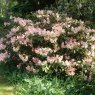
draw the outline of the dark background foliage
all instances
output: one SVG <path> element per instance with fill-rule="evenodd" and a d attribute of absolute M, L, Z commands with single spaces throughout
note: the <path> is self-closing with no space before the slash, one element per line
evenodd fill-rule
<path fill-rule="evenodd" d="M 14 13 L 19 13 L 22 15 L 20 16 L 25 16 L 27 14 L 31 14 L 29 13 L 37 10 L 40 9 L 51 9 L 55 10 L 54 9 L 62 13 L 67 15 L 68 16 L 72 17 L 76 19 L 88 20 L 93 21 L 95 18 L 95 0 L 17 0 L 18 3 L 14 6 L 12 7 L 11 11 Z"/>
<path fill-rule="evenodd" d="M 11 15 L 19 16 L 25 18 L 27 16 L 28 18 L 31 14 L 31 12 L 34 12 L 39 9 L 41 10 L 44 9 L 48 9 L 46 10 L 50 9 L 58 11 L 66 16 L 72 17 L 76 19 L 81 19 L 87 21 L 87 20 L 90 21 L 94 22 L 95 16 L 95 0 L 2 0 L 2 1 L 0 0 L 0 16 L 4 16 L 8 17 L 8 15 L 13 14 Z"/>

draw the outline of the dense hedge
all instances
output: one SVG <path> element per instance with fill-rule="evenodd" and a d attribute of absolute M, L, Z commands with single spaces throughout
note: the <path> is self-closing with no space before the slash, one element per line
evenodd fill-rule
<path fill-rule="evenodd" d="M 56 2 L 55 4 L 56 0 L 16 0 L 17 2 L 18 3 L 14 6 L 13 7 L 11 10 L 13 13 L 13 14 L 18 15 L 25 18 L 25 16 L 26 16 L 32 12 L 36 12 L 35 11 L 47 8 L 51 8 L 51 6 L 54 7 L 56 6 Z"/>
<path fill-rule="evenodd" d="M 28 15 L 26 14 L 30 14 L 30 13 L 39 9 L 51 9 L 59 11 L 64 14 L 64 13 L 68 15 L 67 16 L 73 17 L 73 18 L 85 20 L 89 20 L 93 21 L 95 18 L 95 0 L 48 0 L 50 1 L 46 0 L 17 0 L 18 3 L 12 8 L 12 12 L 15 12 L 12 14 L 18 15 L 24 17 Z"/>
<path fill-rule="evenodd" d="M 95 19 L 95 0 L 59 0 L 58 6 L 58 10 L 60 10 L 60 11 L 65 13 L 69 16 L 73 17 L 74 18 L 85 20 L 91 20 Z"/>
<path fill-rule="evenodd" d="M 27 71 L 36 73 L 39 72 L 43 72 L 49 74 L 57 73 L 56 74 L 62 73 L 66 75 L 73 75 L 81 73 L 83 75 L 85 75 L 85 78 L 91 79 L 92 75 L 93 71 L 94 73 L 95 59 L 95 31 L 94 29 L 86 28 L 84 22 L 76 20 L 71 19 L 73 18 L 68 18 L 68 17 L 64 19 L 59 14 L 49 10 L 50 11 L 46 11 L 40 10 L 35 13 L 36 18 L 35 23 L 33 21 L 24 19 L 17 17 L 19 18 L 14 17 L 10 17 L 11 21 L 10 23 L 6 22 L 4 24 L 6 28 L 9 27 L 11 28 L 6 36 L 6 38 L 1 38 L 0 41 L 0 48 L 1 52 L 0 57 L 0 61 L 4 61 L 4 59 L 7 64 L 11 64 L 10 68 L 14 66 L 17 66 L 18 69 L 26 68 Z"/>

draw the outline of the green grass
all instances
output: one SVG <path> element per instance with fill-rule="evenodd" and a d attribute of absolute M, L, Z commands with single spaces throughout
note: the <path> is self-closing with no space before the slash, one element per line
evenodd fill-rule
<path fill-rule="evenodd" d="M 23 81 L 16 86 L 16 91 L 15 95 L 95 95 L 95 90 L 94 92 L 95 86 L 95 81 L 94 83 L 92 82 L 88 82 L 81 80 L 77 80 L 80 78 L 76 77 L 78 78 L 74 77 L 68 78 L 66 80 L 57 78 L 58 77 L 45 77 L 47 76 L 40 77 L 36 75 L 32 76 L 31 78 L 27 78 L 23 79 Z"/>
<path fill-rule="evenodd" d="M 4 76 L 0 76 L 0 95 L 14 95 L 13 92 L 14 92 L 14 88 L 13 85 L 12 85 L 7 81 L 8 80 L 2 77 Z"/>
<path fill-rule="evenodd" d="M 14 88 L 13 84 L 10 83 L 7 78 L 5 74 L 6 71 L 4 67 L 3 69 L 3 65 L 0 64 L 0 95 L 15 95 L 13 94 L 14 92 Z"/>
<path fill-rule="evenodd" d="M 13 92 L 14 92 L 13 87 L 10 87 L 5 85 L 5 86 L 0 85 L 0 95 L 14 95 Z"/>
<path fill-rule="evenodd" d="M 77 76 L 75 77 L 70 77 L 65 80 L 64 79 L 60 79 L 55 76 L 56 77 L 44 76 L 43 77 L 36 75 L 35 75 L 30 78 L 24 78 L 22 82 L 18 83 L 16 86 L 16 90 L 15 95 L 95 95 L 95 81 L 93 80 L 89 82 L 90 81 L 86 81 L 79 79 L 81 78 Z"/>
<path fill-rule="evenodd" d="M 64 91 L 66 90 L 62 87 L 61 81 L 56 78 L 52 78 L 48 79 L 45 77 L 32 76 L 31 78 L 27 78 L 23 80 L 23 82 L 18 84 L 16 88 L 17 88 L 16 91 L 16 95 L 64 95 Z"/>
<path fill-rule="evenodd" d="M 95 95 L 95 79 L 93 75 L 93 80 L 91 81 L 86 81 L 82 80 L 82 78 L 78 75 L 77 75 L 73 77 L 69 77 L 64 79 L 64 76 L 61 76 L 61 78 L 51 75 L 47 76 L 49 75 L 35 75 L 31 74 L 31 77 L 27 78 L 25 73 L 23 74 L 16 72 L 9 73 L 5 67 L 4 65 L 0 65 L 0 77 L 1 75 L 0 80 L 0 95 L 13 95 L 14 92 L 14 95 Z"/>

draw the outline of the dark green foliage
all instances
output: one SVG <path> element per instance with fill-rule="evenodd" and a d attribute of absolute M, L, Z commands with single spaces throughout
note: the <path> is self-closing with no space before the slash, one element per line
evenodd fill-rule
<path fill-rule="evenodd" d="M 95 19 L 95 0 L 59 0 L 58 5 L 58 10 L 61 12 L 65 13 L 69 16 L 77 19 L 87 20 L 91 20 Z"/>
<path fill-rule="evenodd" d="M 48 8 L 56 4 L 55 3 L 56 0 L 17 0 L 18 4 L 16 5 L 12 8 L 12 12 L 17 14 L 18 13 L 19 14 L 20 12 L 20 16 L 24 17 L 28 14 L 31 14 L 29 13 L 40 9 L 45 9 L 47 7 Z"/>
<path fill-rule="evenodd" d="M 34 75 L 30 78 L 26 78 L 20 83 L 16 86 L 16 95 L 27 95 L 25 94 L 29 95 L 33 94 L 34 95 L 95 95 L 95 90 L 94 92 L 95 85 L 94 87 L 95 83 L 94 80 L 89 82 L 90 81 L 85 81 L 80 78 L 80 76 L 71 77 L 66 79 L 65 81 L 64 78 L 58 79 L 60 78 L 49 76 L 42 76 L 44 77 L 40 76 Z"/>
<path fill-rule="evenodd" d="M 40 10 L 47 9 L 55 9 L 60 12 L 67 15 L 68 16 L 72 17 L 76 19 L 88 20 L 93 21 L 95 18 L 95 0 L 16 0 L 18 3 L 11 9 L 13 13 L 13 15 L 15 14 L 16 16 L 20 16 L 26 18 L 24 17 L 28 17 L 28 19 L 31 14 L 31 12 L 34 12 L 40 9 Z"/>

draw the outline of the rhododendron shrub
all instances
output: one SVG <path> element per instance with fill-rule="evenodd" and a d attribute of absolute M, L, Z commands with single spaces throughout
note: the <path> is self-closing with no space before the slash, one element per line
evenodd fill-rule
<path fill-rule="evenodd" d="M 93 72 L 94 72 L 95 58 L 95 31 L 94 29 L 86 28 L 84 22 L 76 20 L 71 19 L 73 18 L 68 18 L 62 19 L 61 15 L 60 15 L 57 13 L 50 11 L 51 10 L 47 11 L 40 10 L 36 12 L 35 15 L 37 17 L 37 21 L 34 23 L 33 21 L 24 19 L 17 17 L 19 18 L 14 17 L 10 17 L 11 21 L 10 23 L 4 25 L 10 25 L 14 26 L 9 30 L 8 29 L 8 34 L 7 34 L 5 39 L 0 40 L 0 50 L 2 51 L 0 55 L 0 61 L 5 61 L 3 60 L 7 58 L 8 62 L 6 60 L 7 64 L 8 64 L 9 61 L 11 65 L 14 65 L 16 62 L 15 67 L 16 65 L 18 69 L 21 69 L 23 67 L 29 72 L 35 72 L 33 73 L 40 72 L 44 72 L 49 74 L 54 73 L 63 73 L 67 75 L 71 75 L 72 76 L 81 72 L 84 74 L 90 79 Z"/>

